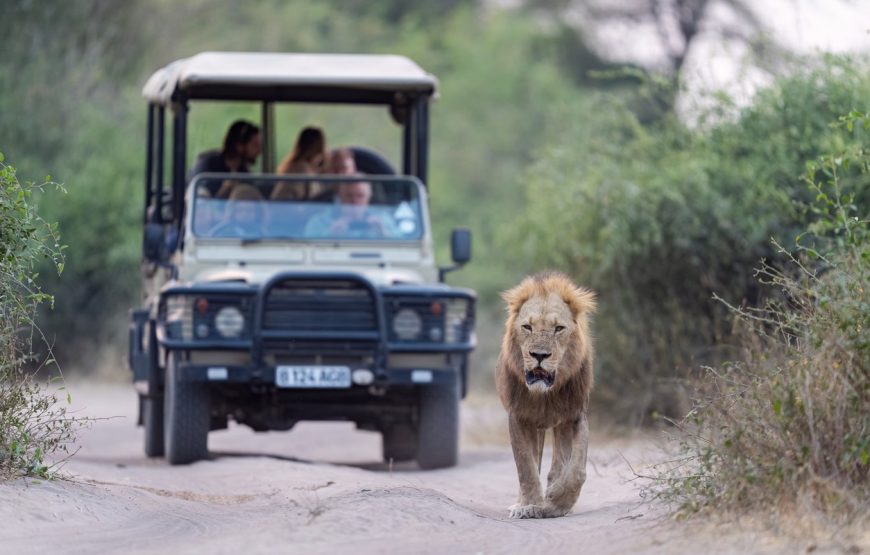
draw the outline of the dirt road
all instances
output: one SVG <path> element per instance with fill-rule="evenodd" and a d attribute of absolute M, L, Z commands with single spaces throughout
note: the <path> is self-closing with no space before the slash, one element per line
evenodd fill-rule
<path fill-rule="evenodd" d="M 285 553 L 712 553 L 793 552 L 797 547 L 740 528 L 676 523 L 666 519 L 662 508 L 642 504 L 625 458 L 639 466 L 657 452 L 643 441 L 592 439 L 587 483 L 572 514 L 556 520 L 508 521 L 507 508 L 515 499 L 517 484 L 510 448 L 503 440 L 506 423 L 497 404 L 473 400 L 463 405 L 463 444 L 458 468 L 421 472 L 412 465 L 391 467 L 380 463 L 380 437 L 345 424 L 304 423 L 287 433 L 256 434 L 238 425 L 210 435 L 211 460 L 174 468 L 162 461 L 143 457 L 141 428 L 135 428 L 136 397 L 130 386 L 71 386 L 75 404 L 91 417 L 116 417 L 100 422 L 81 434 L 81 451 L 64 469 L 74 480 L 0 484 L 0 552 L 5 553 Z"/>

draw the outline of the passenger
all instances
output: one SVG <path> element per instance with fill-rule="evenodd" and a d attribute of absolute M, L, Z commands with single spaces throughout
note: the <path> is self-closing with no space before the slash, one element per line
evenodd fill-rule
<path fill-rule="evenodd" d="M 312 217 L 305 226 L 305 236 L 314 238 L 333 237 L 365 238 L 386 237 L 398 237 L 399 233 L 388 216 L 374 211 L 369 207 L 372 194 L 372 187 L 370 182 L 361 180 L 339 184 L 337 193 L 339 204 L 330 207 Z"/>
<path fill-rule="evenodd" d="M 323 173 L 327 153 L 325 136 L 321 128 L 308 126 L 304 128 L 298 136 L 293 149 L 280 163 L 276 171 L 278 173 L 306 174 Z"/>
<path fill-rule="evenodd" d="M 190 172 L 190 179 L 200 173 L 212 172 L 217 173 L 250 173 L 250 166 L 255 163 L 262 152 L 262 144 L 259 127 L 245 120 L 237 120 L 230 127 L 225 136 L 222 149 L 207 151 L 200 154 Z M 216 197 L 221 183 L 209 184 L 209 192 Z"/>
<path fill-rule="evenodd" d="M 212 229 L 209 235 L 219 237 L 259 237 L 264 234 L 265 226 L 265 216 L 264 197 L 256 187 L 247 184 L 239 183 L 231 191 L 225 211 L 223 220 Z"/>
<path fill-rule="evenodd" d="M 326 170 L 326 174 L 337 175 L 357 175 L 357 170 L 353 152 L 347 148 L 338 148 L 330 151 Z M 312 197 L 312 200 L 316 202 L 334 202 L 336 196 L 338 185 L 337 183 L 324 184 L 322 192 Z"/>
<path fill-rule="evenodd" d="M 293 174 L 315 174 L 323 172 L 326 159 L 326 145 L 325 136 L 321 128 L 308 126 L 304 128 L 298 136 L 293 149 L 282 161 L 276 169 L 276 173 Z M 323 192 L 320 182 L 306 181 L 304 182 L 278 183 L 275 188 L 280 196 L 297 195 L 297 198 L 310 198 Z"/>
<path fill-rule="evenodd" d="M 328 159 L 327 169 L 327 173 L 339 175 L 352 175 L 357 173 L 353 151 L 348 148 L 337 148 L 330 151 Z"/>

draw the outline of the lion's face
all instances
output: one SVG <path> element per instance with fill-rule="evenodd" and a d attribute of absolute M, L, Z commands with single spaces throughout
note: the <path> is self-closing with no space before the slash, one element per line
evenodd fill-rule
<path fill-rule="evenodd" d="M 590 349 L 587 316 L 595 310 L 594 294 L 586 289 L 576 287 L 564 274 L 552 273 L 527 278 L 518 286 L 504 293 L 509 312 L 504 348 L 521 357 L 521 362 L 514 357 L 515 363 L 510 365 L 513 372 L 521 373 L 518 377 L 523 380 L 530 391 L 540 393 L 549 391 L 554 385 L 558 386 L 561 375 L 579 371 L 580 361 Z"/>
<path fill-rule="evenodd" d="M 522 354 L 526 385 L 533 391 L 547 391 L 555 382 L 558 370 L 564 354 L 569 349 L 569 342 L 575 339 L 575 323 L 570 309 L 558 295 L 552 293 L 545 296 L 535 296 L 524 303 L 517 316 L 515 323 L 515 335 Z"/>

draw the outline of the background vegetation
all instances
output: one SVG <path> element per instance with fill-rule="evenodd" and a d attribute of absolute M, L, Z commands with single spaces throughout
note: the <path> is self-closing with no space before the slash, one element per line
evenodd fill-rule
<path fill-rule="evenodd" d="M 35 268 L 42 260 L 59 274 L 63 268 L 63 257 L 56 224 L 48 224 L 37 215 L 32 203 L 33 193 L 43 188 L 46 184 L 20 183 L 14 168 L 6 164 L 0 153 L 0 480 L 21 476 L 48 476 L 54 463 L 46 462 L 47 456 L 58 451 L 66 452 L 81 421 L 69 416 L 64 405 L 58 402 L 61 389 L 47 389 L 28 372 L 27 364 L 35 360 L 41 365 L 51 366 L 53 361 L 33 356 L 34 337 L 42 339 L 34 321 L 37 305 L 52 302 L 52 297 L 41 290 Z"/>
<path fill-rule="evenodd" d="M 685 52 L 671 52 L 669 74 L 649 74 L 637 68 L 618 70 L 596 55 L 581 31 L 560 24 L 563 2 L 536 2 L 534 8 L 506 9 L 471 0 L 432 4 L 399 0 L 374 2 L 257 2 L 137 0 L 117 4 L 86 0 L 78 2 L 11 2 L 0 24 L 5 41 L 0 71 L 0 143 L 25 176 L 49 172 L 68 185 L 69 196 L 45 195 L 39 207 L 46 219 L 59 221 L 70 248 L 63 280 L 43 271 L 58 302 L 41 319 L 69 367 L 126 379 L 123 353 L 127 309 L 138 302 L 145 105 L 138 94 L 149 73 L 171 61 L 203 50 L 251 50 L 403 53 L 439 77 L 442 97 L 434 106 L 430 185 L 440 262 L 447 263 L 446 239 L 454 226 L 470 225 L 475 237 L 474 262 L 448 279 L 478 290 L 480 347 L 475 358 L 473 388 L 488 389 L 504 311 L 496 294 L 533 270 L 560 268 L 599 292 L 597 401 L 608 416 L 627 423 L 647 423 L 655 413 L 677 415 L 690 408 L 683 379 L 701 366 L 741 355 L 728 312 L 711 298 L 714 292 L 735 304 L 757 305 L 766 287 L 751 276 L 761 256 L 777 267 L 785 259 L 769 244 L 771 236 L 786 244 L 815 217 L 799 208 L 811 195 L 799 178 L 807 161 L 838 149 L 846 139 L 827 125 L 838 115 L 863 106 L 870 97 L 870 72 L 864 64 L 843 58 L 782 59 L 774 84 L 743 109 L 722 96 L 690 124 L 674 110 L 681 93 L 679 71 L 693 36 L 686 36 Z M 288 149 L 298 128 L 313 122 L 325 126 L 331 144 L 370 144 L 392 153 L 399 137 L 384 113 L 367 112 L 350 122 L 341 114 L 306 108 L 280 109 L 279 148 Z M 228 121 L 251 110 L 239 105 L 213 105 L 193 114 L 191 152 L 217 146 Z M 855 205 L 866 212 L 866 187 L 857 192 Z"/>
<path fill-rule="evenodd" d="M 870 474 L 870 252 L 870 220 L 854 199 L 866 189 L 870 172 L 870 154 L 864 145 L 870 129 L 870 118 L 854 111 L 836 129 L 846 146 L 809 164 L 804 180 L 814 200 L 808 207 L 817 218 L 793 250 L 775 246 L 790 259 L 781 269 L 762 263 L 757 271 L 757 278 L 777 292 L 760 307 L 733 307 L 746 333 L 742 361 L 708 371 L 696 405 L 681 426 L 688 433 L 681 436 L 681 461 L 663 467 L 653 491 L 687 510 L 755 508 L 769 510 L 800 505 L 822 514 L 859 519 L 870 518 L 868 478 Z"/>
<path fill-rule="evenodd" d="M 563 268 L 601 293 L 601 310 L 596 322 L 600 400 L 630 422 L 641 422 L 656 412 L 680 417 L 688 408 L 681 378 L 704 364 L 713 364 L 737 355 L 730 331 L 732 319 L 723 305 L 713 302 L 714 293 L 736 304 L 756 305 L 765 287 L 753 278 L 754 269 L 763 257 L 777 267 L 783 258 L 770 244 L 771 237 L 789 245 L 812 217 L 802 206 L 813 196 L 800 177 L 806 163 L 847 140 L 828 124 L 842 114 L 865 103 L 870 86 L 867 68 L 846 59 L 825 57 L 810 61 L 757 96 L 755 103 L 723 121 L 718 111 L 706 114 L 698 127 L 689 128 L 671 115 L 643 125 L 622 100 L 598 99 L 603 115 L 577 126 L 581 113 L 550 129 L 553 140 L 544 147 L 524 179 L 527 198 L 521 229 L 526 240 L 521 259 Z M 864 182 L 856 191 L 856 205 L 867 211 L 868 192 Z"/>

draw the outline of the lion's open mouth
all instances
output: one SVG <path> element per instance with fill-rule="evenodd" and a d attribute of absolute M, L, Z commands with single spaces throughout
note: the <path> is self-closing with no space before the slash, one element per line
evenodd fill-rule
<path fill-rule="evenodd" d="M 555 376 L 543 368 L 539 366 L 531 370 L 527 370 L 525 374 L 525 378 L 527 386 L 530 386 L 538 382 L 541 382 L 548 387 L 553 386 Z"/>

